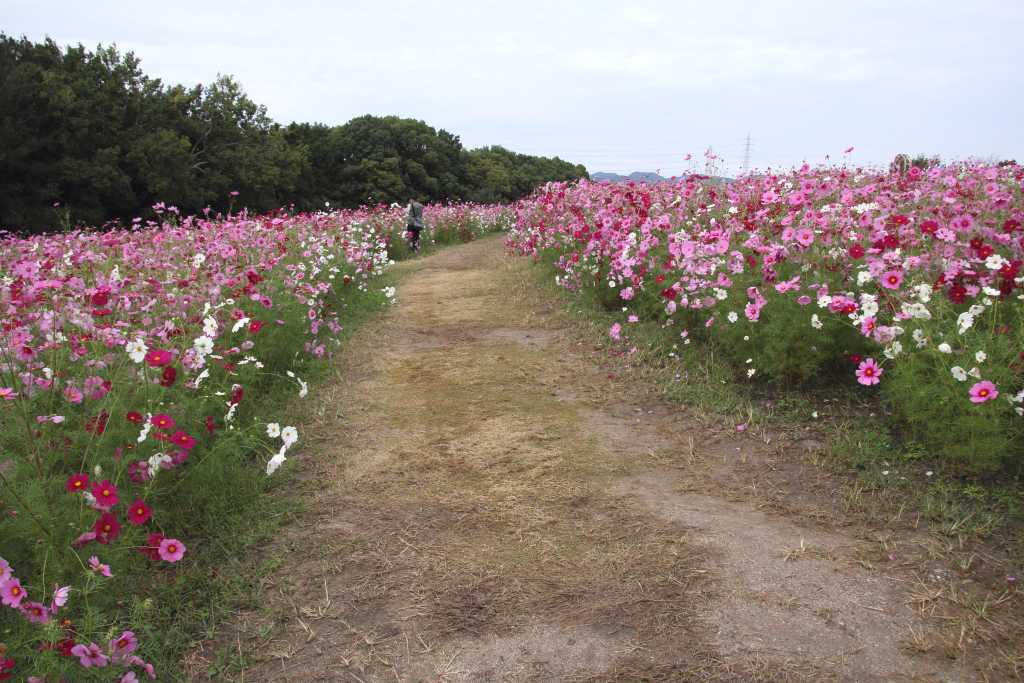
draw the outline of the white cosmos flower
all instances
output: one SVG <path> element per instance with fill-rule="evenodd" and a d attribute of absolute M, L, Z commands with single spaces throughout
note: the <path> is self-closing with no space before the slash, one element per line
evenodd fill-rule
<path fill-rule="evenodd" d="M 1002 256 L 998 254 L 992 254 L 986 258 L 985 264 L 988 269 L 993 270 L 998 270 L 1003 267 L 1006 262 Z"/>
<path fill-rule="evenodd" d="M 211 338 L 216 336 L 218 330 L 218 326 L 216 320 L 212 317 L 205 317 L 204 320 L 204 324 L 203 329 L 205 335 Z"/>
<path fill-rule="evenodd" d="M 125 347 L 126 352 L 135 363 L 142 363 L 148 351 L 148 348 L 142 339 L 137 339 L 128 342 Z"/>
<path fill-rule="evenodd" d="M 251 321 L 248 317 L 244 317 L 235 322 L 235 323 L 232 327 L 232 331 L 233 333 L 237 332 Z"/>
<path fill-rule="evenodd" d="M 963 334 L 973 326 L 974 322 L 974 316 L 969 312 L 963 312 L 958 317 L 957 323 L 959 334 Z"/>
<path fill-rule="evenodd" d="M 987 354 L 983 351 L 979 350 L 975 355 L 976 361 L 979 363 L 984 363 L 987 358 Z"/>
<path fill-rule="evenodd" d="M 961 366 L 955 366 L 950 369 L 952 374 L 955 379 L 962 382 L 966 381 L 967 377 L 967 373 Z"/>
<path fill-rule="evenodd" d="M 813 314 L 811 318 L 811 326 L 815 329 L 822 329 L 823 325 L 817 314 Z"/>
<path fill-rule="evenodd" d="M 901 342 L 897 341 L 893 341 L 889 346 L 885 348 L 883 352 L 886 357 L 890 359 L 894 359 L 901 353 L 903 348 Z"/>
<path fill-rule="evenodd" d="M 952 352 L 951 346 L 948 343 L 944 342 L 938 345 L 938 350 L 942 353 L 947 354 L 951 354 Z"/>
<path fill-rule="evenodd" d="M 922 348 L 926 346 L 928 342 L 925 334 L 923 330 L 919 329 L 915 329 L 912 336 L 916 343 L 918 348 Z"/>
<path fill-rule="evenodd" d="M 738 314 L 734 311 L 730 311 L 727 316 L 727 318 L 730 323 L 734 323 L 737 322 L 738 318 Z"/>
<path fill-rule="evenodd" d="M 932 285 L 922 284 L 914 287 L 914 289 L 919 299 L 923 303 L 927 303 L 930 301 L 932 294 Z"/>
<path fill-rule="evenodd" d="M 756 374 L 756 370 L 755 368 L 751 368 L 747 370 L 747 374 L 748 378 L 752 377 Z"/>
<path fill-rule="evenodd" d="M 266 429 L 267 436 L 271 438 L 275 438 L 279 437 L 281 433 L 281 429 L 279 423 L 268 423 Z"/>
<path fill-rule="evenodd" d="M 192 263 L 194 268 L 200 268 L 205 262 L 206 258 L 205 254 L 198 253 L 194 255 Z"/>
<path fill-rule="evenodd" d="M 981 373 L 980 369 L 976 367 L 972 367 L 971 371 L 968 371 L 968 375 L 976 379 L 981 379 Z"/>
<path fill-rule="evenodd" d="M 286 460 L 285 453 L 287 446 L 282 446 L 280 450 L 268 461 L 266 472 L 268 476 L 272 475 Z"/>
<path fill-rule="evenodd" d="M 299 394 L 298 393 L 299 398 L 305 398 L 308 394 L 308 384 L 302 380 L 297 378 L 300 387 Z"/>
<path fill-rule="evenodd" d="M 863 286 L 869 282 L 874 278 L 869 271 L 859 271 L 857 275 L 857 282 L 858 286 Z"/>
<path fill-rule="evenodd" d="M 211 354 L 214 348 L 213 340 L 208 336 L 200 336 L 194 340 L 193 348 L 198 355 L 203 356 Z"/>
<path fill-rule="evenodd" d="M 286 426 L 281 431 L 281 439 L 288 448 L 298 440 L 298 433 L 296 428 L 292 426 Z"/>

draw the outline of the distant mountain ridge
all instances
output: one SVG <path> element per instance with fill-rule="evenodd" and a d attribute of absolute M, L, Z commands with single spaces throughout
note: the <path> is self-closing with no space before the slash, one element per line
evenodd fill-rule
<path fill-rule="evenodd" d="M 655 183 L 668 181 L 672 179 L 665 177 L 655 172 L 637 172 L 633 172 L 626 176 L 620 174 L 608 172 L 597 172 L 590 174 L 591 181 L 607 181 L 613 183 L 624 183 L 628 182 L 643 183 Z M 708 178 L 710 182 L 715 184 L 728 182 L 733 179 L 730 178 L 716 176 Z"/>
<path fill-rule="evenodd" d="M 623 183 L 631 181 L 651 183 L 662 182 L 669 179 L 654 172 L 641 172 L 633 172 L 626 176 L 615 173 L 605 172 L 598 172 L 591 174 L 591 179 L 595 181 L 608 181 L 614 183 Z"/>

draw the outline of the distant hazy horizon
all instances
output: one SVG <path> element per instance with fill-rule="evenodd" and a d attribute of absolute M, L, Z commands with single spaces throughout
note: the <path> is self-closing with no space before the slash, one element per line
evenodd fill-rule
<path fill-rule="evenodd" d="M 743 164 L 746 135 L 751 134 L 750 166 L 760 168 L 844 159 L 854 164 L 886 165 L 896 153 L 938 155 L 944 158 L 1024 158 L 1024 81 L 1020 68 L 1024 3 L 984 0 L 977 2 L 870 1 L 839 6 L 814 2 L 633 2 L 498 3 L 482 1 L 325 4 L 295 0 L 283 11 L 278 3 L 144 2 L 61 3 L 50 0 L 7 0 L 0 31 L 37 40 L 50 37 L 60 44 L 111 45 L 136 53 L 146 74 L 169 83 L 209 83 L 220 73 L 230 74 L 280 123 L 299 121 L 339 124 L 362 114 L 409 116 L 459 135 L 467 147 L 499 144 L 519 152 L 555 156 L 584 165 L 592 172 L 660 171 L 663 176 L 704 169 L 704 153 L 710 146 L 721 159 L 719 173 L 734 175 Z"/>

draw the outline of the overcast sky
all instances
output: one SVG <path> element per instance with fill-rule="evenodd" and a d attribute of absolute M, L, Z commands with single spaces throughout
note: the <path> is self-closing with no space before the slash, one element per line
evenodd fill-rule
<path fill-rule="evenodd" d="M 896 152 L 938 154 L 948 159 L 974 156 L 1024 159 L 1024 0 L 690 1 L 579 1 L 333 2 L 249 0 L 245 2 L 0 0 L 0 30 L 12 35 L 95 47 L 114 43 L 137 54 L 147 75 L 186 85 L 211 82 L 219 73 L 230 74 L 279 122 L 308 121 L 338 124 L 363 114 L 411 116 L 459 135 L 467 148 L 497 143 L 521 152 L 559 156 L 598 171 L 660 170 L 668 176 L 687 168 L 687 152 L 699 159 L 710 145 L 725 162 L 724 171 L 735 172 L 743 163 L 746 134 L 751 138 L 750 166 L 761 168 L 840 159 L 849 146 L 853 163 L 886 165 Z"/>

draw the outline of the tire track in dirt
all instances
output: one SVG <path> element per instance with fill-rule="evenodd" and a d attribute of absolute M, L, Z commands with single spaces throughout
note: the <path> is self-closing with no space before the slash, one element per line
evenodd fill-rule
<path fill-rule="evenodd" d="M 760 510 L 739 492 L 717 489 L 735 454 L 763 457 L 764 444 L 755 439 L 711 433 L 677 406 L 665 405 L 610 377 L 566 321 L 532 291 L 528 261 L 507 259 L 498 238 L 454 248 L 409 264 L 394 310 L 356 335 L 309 426 L 303 476 L 316 491 L 308 516 L 274 545 L 282 563 L 259 611 L 240 616 L 233 632 L 220 638 L 248 660 L 240 679 L 286 681 L 448 681 L 759 680 L 944 681 L 973 680 L 948 660 L 900 647 L 909 634 L 928 631 L 910 607 L 904 583 L 858 562 L 866 543 L 846 528 Z M 205 656 L 198 654 L 191 670 L 202 670 Z"/>

